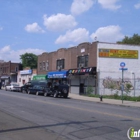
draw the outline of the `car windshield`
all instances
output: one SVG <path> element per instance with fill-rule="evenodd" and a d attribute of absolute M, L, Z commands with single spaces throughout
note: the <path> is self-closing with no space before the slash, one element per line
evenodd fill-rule
<path fill-rule="evenodd" d="M 11 84 L 14 86 L 20 86 L 17 84 Z"/>

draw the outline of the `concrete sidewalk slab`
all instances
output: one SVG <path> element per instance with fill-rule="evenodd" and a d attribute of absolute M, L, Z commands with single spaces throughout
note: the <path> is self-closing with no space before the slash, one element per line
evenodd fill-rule
<path fill-rule="evenodd" d="M 134 107 L 140 107 L 140 102 L 130 101 L 123 100 L 123 104 L 122 101 L 122 100 L 109 99 L 103 98 L 102 102 L 101 100 L 100 102 L 100 98 L 93 97 L 89 97 L 81 95 L 73 94 L 74 93 L 69 93 L 69 97 L 73 99 L 83 100 L 87 101 L 91 101 L 95 102 L 108 104 L 117 105 L 125 106 Z"/>

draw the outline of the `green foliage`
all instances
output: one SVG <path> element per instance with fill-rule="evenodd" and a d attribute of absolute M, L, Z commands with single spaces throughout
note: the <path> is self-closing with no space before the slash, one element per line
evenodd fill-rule
<path fill-rule="evenodd" d="M 125 86 L 125 91 L 127 94 L 131 92 L 131 88 L 134 87 L 129 83 L 128 82 Z"/>
<path fill-rule="evenodd" d="M 121 41 L 116 42 L 119 44 L 127 44 L 140 45 L 140 36 L 137 34 L 135 34 L 131 37 L 125 36 L 125 38 Z"/>
<path fill-rule="evenodd" d="M 93 87 L 92 86 L 88 86 L 87 89 L 87 94 L 92 94 L 93 92 Z"/>
<path fill-rule="evenodd" d="M 32 53 L 26 53 L 21 55 L 20 54 L 20 58 L 22 61 L 23 68 L 28 67 L 32 68 L 30 69 L 37 68 L 37 55 L 36 55 Z"/>

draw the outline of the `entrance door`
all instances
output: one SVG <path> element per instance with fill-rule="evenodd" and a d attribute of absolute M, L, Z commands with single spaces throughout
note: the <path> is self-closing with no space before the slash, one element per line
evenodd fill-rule
<path fill-rule="evenodd" d="M 84 94 L 84 84 L 82 82 L 80 85 L 80 94 Z"/>

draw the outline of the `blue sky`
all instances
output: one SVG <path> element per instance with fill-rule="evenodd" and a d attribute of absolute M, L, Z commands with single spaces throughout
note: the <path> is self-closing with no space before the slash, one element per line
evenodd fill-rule
<path fill-rule="evenodd" d="M 93 42 L 96 40 L 106 42 L 114 43 L 121 40 L 126 36 L 133 36 L 134 32 L 140 35 L 140 0 L 0 0 L 0 60 L 16 62 L 20 62 L 20 55 L 21 55 L 27 52 L 32 53 L 39 55 L 43 52 L 50 52 L 55 51 L 60 48 L 66 48 L 70 47 L 75 46 L 83 42 Z"/>

